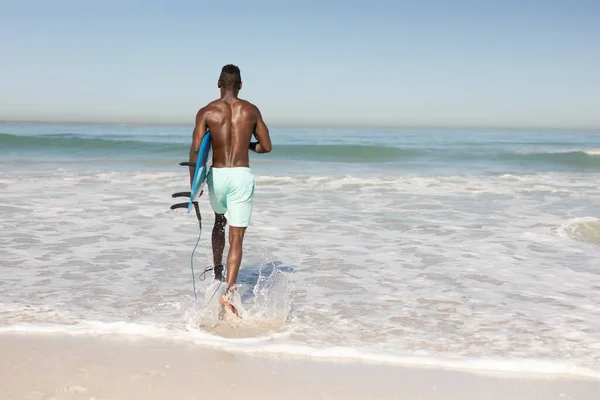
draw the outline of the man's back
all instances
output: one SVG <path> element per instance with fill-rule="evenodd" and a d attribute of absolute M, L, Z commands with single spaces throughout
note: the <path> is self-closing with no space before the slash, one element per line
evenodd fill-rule
<path fill-rule="evenodd" d="M 264 123 L 257 107 L 244 100 L 236 98 L 224 98 L 209 103 L 205 108 L 207 129 L 210 131 L 213 151 L 213 167 L 217 168 L 230 167 L 249 167 L 249 156 L 248 152 L 252 135 L 256 131 L 258 136 L 264 133 Z M 261 143 L 268 141 L 268 137 L 263 139 L 256 137 Z"/>

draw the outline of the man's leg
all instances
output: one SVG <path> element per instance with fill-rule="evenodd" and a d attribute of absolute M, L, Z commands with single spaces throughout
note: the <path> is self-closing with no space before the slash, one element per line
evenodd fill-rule
<path fill-rule="evenodd" d="M 227 290 L 221 300 L 221 304 L 229 308 L 235 315 L 240 316 L 237 310 L 230 302 L 228 296 L 232 287 L 236 284 L 238 273 L 241 263 L 242 256 L 243 240 L 246 229 L 246 227 L 234 227 L 230 226 L 229 231 L 229 239 L 230 247 L 227 262 Z"/>
<path fill-rule="evenodd" d="M 227 290 L 225 294 L 221 299 L 221 303 L 237 315 L 240 316 L 238 312 L 230 302 L 230 296 L 231 290 L 236 283 L 239 269 L 241 264 L 243 241 L 246 230 L 249 225 L 251 219 L 253 204 L 255 180 L 249 168 L 235 168 L 231 170 L 230 190 L 228 193 L 227 204 L 229 215 L 229 241 L 230 247 L 227 262 Z"/>
<path fill-rule="evenodd" d="M 213 261 L 214 263 L 214 276 L 216 280 L 221 280 L 223 268 L 222 261 L 225 244 L 225 225 L 228 224 L 224 214 L 219 214 L 215 213 L 215 222 L 213 227 L 212 236 Z"/>
<path fill-rule="evenodd" d="M 246 229 L 246 227 L 229 227 L 229 239 L 230 247 L 227 262 L 227 279 L 228 289 L 234 286 L 236 282 L 241 262 L 243 250 L 243 240 Z"/>

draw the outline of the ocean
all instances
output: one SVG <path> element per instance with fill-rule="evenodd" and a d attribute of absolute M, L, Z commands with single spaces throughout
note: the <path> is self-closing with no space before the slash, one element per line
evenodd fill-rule
<path fill-rule="evenodd" d="M 0 332 L 141 336 L 181 341 L 243 353 L 517 372 L 561 373 L 600 377 L 600 133 L 568 131 L 525 131 L 333 129 L 271 128 L 273 151 L 269 154 L 251 154 L 251 166 L 256 178 L 254 213 L 245 238 L 239 294 L 244 320 L 219 320 L 213 295 L 224 288 L 210 279 L 200 280 L 201 271 L 212 262 L 210 235 L 214 218 L 205 195 L 199 200 L 204 222 L 200 233 L 195 214 L 168 208 L 183 199 L 173 199 L 170 194 L 189 189 L 188 169 L 177 164 L 187 160 L 192 126 L 0 124 Z M 197 295 L 195 299 L 191 268 L 193 262 Z"/>

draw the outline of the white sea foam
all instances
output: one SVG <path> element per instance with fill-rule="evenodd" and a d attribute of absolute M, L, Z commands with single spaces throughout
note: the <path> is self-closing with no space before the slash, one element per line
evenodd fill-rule
<path fill-rule="evenodd" d="M 421 356 L 396 356 L 383 353 L 379 354 L 365 352 L 352 348 L 343 347 L 315 348 L 308 346 L 285 344 L 271 344 L 276 340 L 286 338 L 286 333 L 275 333 L 259 337 L 234 339 L 208 334 L 201 331 L 177 331 L 159 327 L 123 322 L 106 323 L 97 321 L 83 321 L 75 325 L 16 325 L 0 327 L 0 332 L 10 332 L 79 335 L 125 335 L 159 339 L 180 340 L 218 349 L 253 354 L 260 354 L 282 356 L 289 356 L 319 360 L 348 361 L 357 361 L 425 367 L 437 367 L 470 370 L 476 372 L 524 372 L 529 373 L 571 375 L 595 378 L 600 378 L 600 373 L 560 362 L 529 360 L 484 359 L 436 358 Z"/>
<path fill-rule="evenodd" d="M 201 331 L 177 331 L 159 327 L 123 322 L 105 323 L 97 321 L 84 321 L 75 326 L 55 325 L 22 325 L 0 326 L 0 333 L 21 333 L 79 335 L 89 336 L 118 335 L 156 339 L 190 342 L 200 346 L 227 351 L 258 355 L 341 362 L 364 362 L 408 366 L 459 369 L 479 373 L 520 373 L 566 375 L 600 379 L 600 372 L 560 361 L 480 358 L 468 359 L 455 357 L 397 356 L 386 353 L 370 353 L 342 346 L 323 348 L 289 344 L 273 344 L 273 342 L 286 339 L 290 332 L 273 333 L 257 337 L 231 338 L 205 333 Z"/>
<path fill-rule="evenodd" d="M 571 238 L 584 242 L 596 245 L 600 245 L 600 219 L 593 217 L 584 217 L 582 218 L 576 218 L 566 223 L 561 226 L 561 232 Z"/>
<path fill-rule="evenodd" d="M 600 149 L 593 149 L 578 147 L 563 147 L 559 148 L 540 146 L 535 147 L 521 148 L 515 150 L 519 153 L 524 154 L 538 154 L 542 153 L 553 154 L 561 154 L 581 152 L 586 154 L 592 156 L 600 155 Z"/>
<path fill-rule="evenodd" d="M 338 358 L 482 369 L 593 374 L 600 370 L 600 247 L 568 234 L 568 227 L 594 220 L 578 218 L 597 215 L 600 185 L 588 175 L 571 173 L 476 175 L 362 174 L 340 173 L 288 176 L 258 174 L 253 222 L 246 235 L 239 301 L 248 319 L 234 329 L 229 322 L 216 320 L 213 308 L 202 309 L 215 284 L 198 281 L 198 301 L 193 300 L 189 257 L 198 233 L 196 217 L 181 210 L 170 211 L 171 194 L 185 189 L 186 174 L 142 171 L 104 172 L 66 170 L 60 171 L 20 170 L 0 173 L 0 243 L 3 249 L 0 273 L 0 331 L 38 331 L 81 334 L 120 334 L 179 339 L 232 350 L 313 357 Z M 195 258 L 196 273 L 211 262 L 210 237 L 212 214 L 206 200 L 201 199 L 204 230 Z"/>

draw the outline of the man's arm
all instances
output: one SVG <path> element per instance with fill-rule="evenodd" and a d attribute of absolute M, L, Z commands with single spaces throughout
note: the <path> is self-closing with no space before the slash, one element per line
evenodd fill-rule
<path fill-rule="evenodd" d="M 255 128 L 254 135 L 258 142 L 251 142 L 249 148 L 257 153 L 267 153 L 271 151 L 272 146 L 268 128 L 266 125 L 258 108 L 256 108 L 257 116 L 257 120 Z"/>
<path fill-rule="evenodd" d="M 189 163 L 196 163 L 198 159 L 199 150 L 203 139 L 207 131 L 206 116 L 206 111 L 204 107 L 197 112 L 196 118 L 195 127 L 193 131 L 192 140 L 189 153 Z M 194 167 L 190 165 L 189 167 L 190 181 L 190 188 L 193 184 L 195 169 L 195 165 Z"/>

